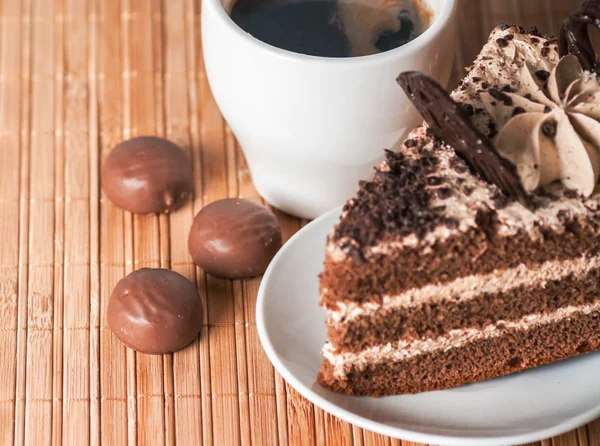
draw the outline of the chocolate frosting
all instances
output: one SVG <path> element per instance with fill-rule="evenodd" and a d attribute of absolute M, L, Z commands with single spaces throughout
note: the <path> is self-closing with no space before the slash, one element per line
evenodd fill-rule
<path fill-rule="evenodd" d="M 516 165 L 524 187 L 530 192 L 540 187 L 561 179 L 565 186 L 587 196 L 591 195 L 596 185 L 600 171 L 600 82 L 595 74 L 585 74 L 576 56 L 566 56 L 549 72 L 533 68 L 526 64 L 521 68 L 520 87 L 516 92 L 500 92 L 494 89 L 481 94 L 482 102 L 500 130 L 494 142 L 499 153 Z"/>

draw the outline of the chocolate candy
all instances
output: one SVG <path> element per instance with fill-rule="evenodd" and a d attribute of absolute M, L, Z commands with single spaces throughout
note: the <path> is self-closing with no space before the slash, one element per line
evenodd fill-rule
<path fill-rule="evenodd" d="M 529 199 L 522 185 L 515 166 L 509 161 L 501 157 L 497 152 L 491 140 L 475 128 L 464 108 L 454 101 L 441 85 L 421 72 L 405 72 L 400 74 L 397 80 L 429 126 L 434 135 L 452 147 L 477 172 L 487 181 L 496 185 L 508 196 L 519 201 L 524 205 L 528 205 Z"/>
<path fill-rule="evenodd" d="M 188 245 L 190 253 L 195 263 L 210 274 L 219 277 L 231 279 L 240 279 L 253 277 L 262 274 L 282 244 L 281 231 L 276 217 L 265 207 L 255 202 L 244 199 L 225 199 L 213 203 L 207 206 L 196 215 L 189 237 Z"/>
<path fill-rule="evenodd" d="M 182 206 L 186 199 L 193 193 L 193 170 L 188 156 L 175 144 L 165 139 L 149 136 L 132 139 L 121 143 L 114 148 L 106 160 L 102 170 L 102 184 L 104 192 L 111 201 L 119 207 L 130 212 L 144 214 L 169 212 Z"/>
<path fill-rule="evenodd" d="M 139 352 L 150 354 L 162 354 L 179 350 L 194 340 L 200 331 L 203 323 L 203 309 L 201 300 L 196 288 L 188 279 L 171 270 L 145 268 L 133 272 L 119 281 L 112 293 L 108 307 L 107 315 L 108 325 L 117 338 L 129 347 Z"/>

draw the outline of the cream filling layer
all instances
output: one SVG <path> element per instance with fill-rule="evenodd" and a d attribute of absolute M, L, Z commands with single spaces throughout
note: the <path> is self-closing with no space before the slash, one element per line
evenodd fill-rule
<path fill-rule="evenodd" d="M 450 331 L 447 335 L 433 339 L 414 340 L 410 341 L 402 340 L 368 348 L 363 350 L 359 353 L 336 353 L 333 347 L 328 343 L 322 348 L 322 355 L 334 366 L 334 375 L 339 378 L 343 377 L 349 369 L 363 370 L 366 366 L 386 362 L 397 362 L 406 360 L 419 355 L 440 351 L 447 351 L 453 348 L 457 348 L 477 340 L 499 337 L 507 331 L 512 329 L 523 330 L 528 330 L 538 326 L 558 322 L 575 315 L 586 315 L 600 311 L 600 301 L 580 306 L 570 306 L 561 308 L 554 312 L 547 314 L 531 314 L 517 321 L 501 321 L 487 326 L 482 329 L 459 329 Z"/>
<path fill-rule="evenodd" d="M 384 295 L 382 303 L 369 303 L 359 304 L 352 302 L 347 303 L 339 302 L 337 311 L 329 311 L 329 324 L 343 323 L 361 317 L 371 315 L 379 311 L 404 307 L 412 307 L 427 303 L 439 303 L 445 301 L 461 302 L 471 300 L 485 293 L 495 294 L 512 290 L 522 286 L 534 285 L 538 287 L 545 288 L 547 281 L 561 280 L 572 274 L 577 279 L 586 276 L 591 270 L 600 268 L 600 256 L 590 257 L 583 256 L 579 258 L 559 261 L 547 261 L 535 267 L 527 267 L 524 263 L 514 268 L 483 275 L 473 275 L 459 278 L 451 282 L 440 285 L 428 285 L 421 288 L 409 290 L 399 295 L 394 296 Z"/>

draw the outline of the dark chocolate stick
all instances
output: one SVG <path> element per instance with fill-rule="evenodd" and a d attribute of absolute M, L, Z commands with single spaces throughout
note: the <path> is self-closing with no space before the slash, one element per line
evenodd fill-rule
<path fill-rule="evenodd" d="M 496 185 L 508 196 L 519 201 L 527 206 L 529 202 L 528 196 L 522 185 L 515 166 L 509 161 L 501 157 L 497 152 L 491 140 L 474 127 L 468 115 L 461 105 L 454 101 L 441 85 L 421 72 L 405 72 L 400 74 L 397 80 L 429 126 L 434 135 L 454 148 L 457 153 L 466 160 L 469 165 L 487 181 Z"/>
<path fill-rule="evenodd" d="M 589 25 L 593 25 L 600 29 L 600 0 L 584 0 L 578 9 L 572 12 L 563 23 L 560 31 L 559 50 L 560 57 L 570 54 L 577 57 L 583 69 L 600 74 L 600 62 L 593 47 L 588 28 Z"/>

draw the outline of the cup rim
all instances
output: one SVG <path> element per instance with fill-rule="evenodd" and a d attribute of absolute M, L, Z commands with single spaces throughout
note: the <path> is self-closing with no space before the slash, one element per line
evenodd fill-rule
<path fill-rule="evenodd" d="M 264 42 L 243 31 L 231 18 L 227 13 L 220 0 L 204 0 L 203 8 L 210 7 L 215 17 L 222 21 L 224 25 L 239 38 L 258 50 L 268 53 L 274 56 L 296 62 L 319 64 L 323 63 L 332 64 L 378 63 L 393 59 L 404 54 L 425 46 L 433 40 L 445 27 L 452 16 L 458 0 L 443 0 L 443 4 L 435 19 L 426 31 L 413 40 L 395 49 L 372 55 L 349 57 L 327 57 L 310 55 L 294 52 L 277 47 Z"/>

